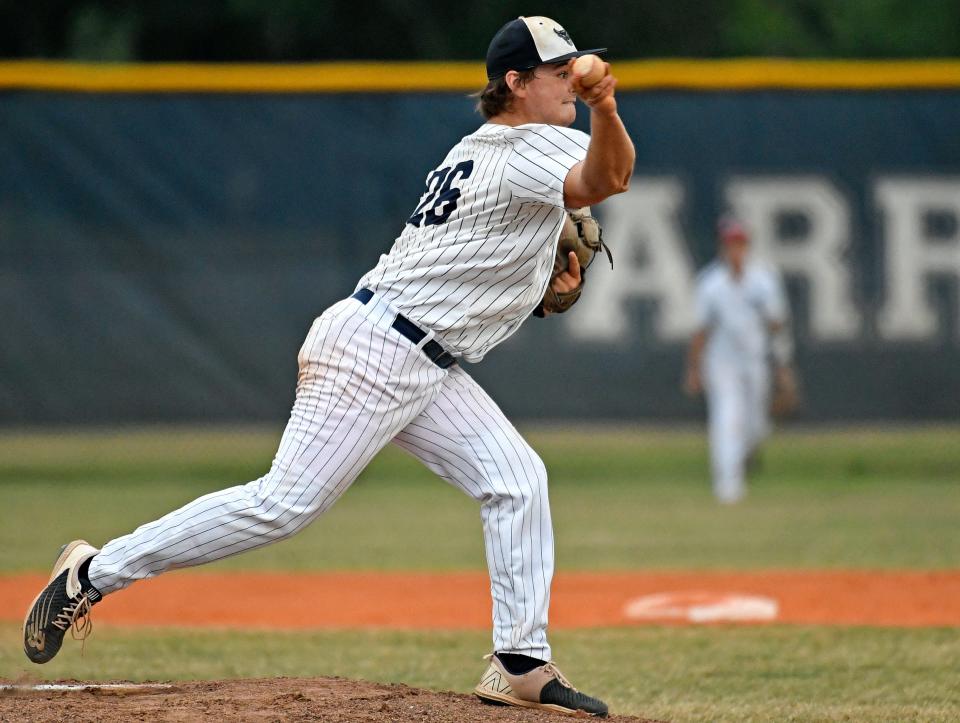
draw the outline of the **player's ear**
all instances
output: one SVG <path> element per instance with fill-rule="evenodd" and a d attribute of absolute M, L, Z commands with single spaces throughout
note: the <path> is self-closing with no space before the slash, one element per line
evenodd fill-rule
<path fill-rule="evenodd" d="M 511 69 L 504 77 L 505 82 L 510 89 L 513 95 L 517 97 L 525 97 L 526 94 L 525 85 L 523 78 L 519 72 Z"/>

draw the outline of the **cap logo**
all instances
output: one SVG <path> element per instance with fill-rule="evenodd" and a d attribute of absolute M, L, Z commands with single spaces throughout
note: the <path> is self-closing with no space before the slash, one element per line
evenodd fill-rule
<path fill-rule="evenodd" d="M 553 32 L 562 39 L 569 45 L 575 48 L 572 38 L 566 30 L 562 28 L 554 28 Z"/>

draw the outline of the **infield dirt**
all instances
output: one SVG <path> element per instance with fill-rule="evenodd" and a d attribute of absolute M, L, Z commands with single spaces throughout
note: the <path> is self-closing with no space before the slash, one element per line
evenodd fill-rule
<path fill-rule="evenodd" d="M 104 600 L 94 611 L 98 624 L 283 629 L 325 629 L 378 628 L 436 630 L 482 630 L 490 627 L 489 581 L 483 572 L 435 573 L 395 572 L 291 573 L 251 573 L 178 573 L 142 582 Z M 551 608 L 551 630 L 638 624 L 644 622 L 686 623 L 684 616 L 649 617 L 642 621 L 630 617 L 629 607 L 645 596 L 704 594 L 716 596 L 760 596 L 776 604 L 776 614 L 756 622 L 914 627 L 960 625 L 960 571 L 835 571 L 559 573 L 554 580 Z M 42 574 L 0 576 L 0 597 L 10 603 L 0 610 L 0 620 L 18 621 L 35 593 L 47 582 Z"/>

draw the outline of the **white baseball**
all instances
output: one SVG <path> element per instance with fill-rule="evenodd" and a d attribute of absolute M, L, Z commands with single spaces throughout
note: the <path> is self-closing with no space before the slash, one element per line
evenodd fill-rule
<path fill-rule="evenodd" d="M 572 68 L 574 75 L 581 76 L 581 85 L 585 88 L 591 87 L 599 82 L 605 75 L 605 64 L 599 57 L 593 54 L 587 54 L 577 58 L 573 61 Z"/>

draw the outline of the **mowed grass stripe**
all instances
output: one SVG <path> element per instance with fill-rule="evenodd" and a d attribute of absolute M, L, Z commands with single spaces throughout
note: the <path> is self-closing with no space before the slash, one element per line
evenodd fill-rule
<path fill-rule="evenodd" d="M 960 518 L 960 427 L 878 430 L 791 431 L 778 434 L 768 446 L 746 502 L 730 509 L 716 506 L 709 489 L 705 440 L 699 431 L 606 428 L 583 430 L 530 430 L 528 436 L 549 468 L 559 570 L 692 569 L 954 569 L 960 557 L 956 520 Z M 62 542 L 79 536 L 97 544 L 128 532 L 205 493 L 257 478 L 269 467 L 280 429 L 209 430 L 160 428 L 125 432 L 0 434 L 0 572 L 46 571 Z M 330 512 L 293 539 L 215 564 L 210 570 L 481 570 L 485 568 L 479 512 L 475 503 L 441 481 L 400 450 L 388 446 Z"/>
<path fill-rule="evenodd" d="M 95 478 L 123 483 L 183 476 L 193 480 L 227 481 L 231 478 L 256 479 L 269 467 L 283 429 L 279 426 L 196 427 L 160 425 L 153 427 L 121 429 L 0 431 L 0 482 L 59 481 Z M 960 476 L 960 424 L 893 427 L 835 427 L 790 429 L 776 433 L 766 445 L 764 481 L 790 481 L 799 476 L 809 476 L 808 483 L 848 483 L 878 475 L 909 479 L 920 477 L 955 482 Z M 582 427 L 529 427 L 522 431 L 549 465 L 553 482 L 627 475 L 632 481 L 695 478 L 699 485 L 706 474 L 707 452 L 705 432 L 698 428 L 668 428 L 589 424 Z M 387 476 L 397 481 L 430 476 L 417 461 L 389 446 L 370 467 L 365 477 Z"/>

